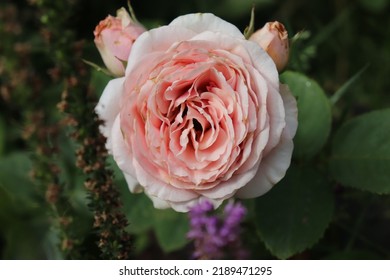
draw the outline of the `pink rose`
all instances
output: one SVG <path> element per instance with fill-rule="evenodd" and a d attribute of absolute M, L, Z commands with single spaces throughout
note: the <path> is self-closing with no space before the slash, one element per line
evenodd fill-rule
<path fill-rule="evenodd" d="M 127 62 L 133 43 L 142 33 L 146 31 L 144 27 L 137 23 L 133 22 L 127 11 L 123 7 L 117 11 L 117 16 L 115 17 L 109 15 L 96 26 L 94 33 L 95 38 L 94 40 L 96 47 L 97 47 L 106 66 L 115 76 L 123 76 L 125 72 L 124 62 Z"/>
<path fill-rule="evenodd" d="M 246 40 L 241 32 L 233 25 L 211 14 L 191 14 L 179 17 L 169 24 L 144 33 L 135 42 L 129 58 L 125 76 L 109 82 L 96 108 L 97 113 L 105 123 L 101 131 L 107 138 L 107 147 L 122 171 L 132 192 L 144 191 L 153 201 L 156 208 L 171 207 L 177 211 L 185 212 L 193 205 L 202 200 L 209 200 L 217 207 L 226 199 L 235 196 L 242 198 L 252 198 L 262 195 L 283 177 L 290 164 L 293 147 L 293 140 L 297 126 L 297 113 L 296 102 L 285 86 L 279 84 L 278 72 L 272 59 L 256 43 Z"/>
<path fill-rule="evenodd" d="M 269 22 L 264 25 L 264 27 L 258 30 L 252 34 L 249 40 L 253 41 L 259 44 L 271 57 L 274 61 L 276 65 L 279 72 L 283 70 L 288 63 L 289 53 L 289 47 L 288 34 L 283 24 L 279 22 L 275 21 L 276 22 Z"/>

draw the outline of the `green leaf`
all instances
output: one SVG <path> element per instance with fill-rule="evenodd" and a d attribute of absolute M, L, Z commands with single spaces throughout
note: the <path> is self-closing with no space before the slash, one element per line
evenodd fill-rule
<path fill-rule="evenodd" d="M 298 114 L 298 129 L 294 141 L 294 157 L 301 158 L 310 158 L 319 152 L 326 142 L 331 128 L 331 109 L 329 101 L 322 88 L 313 80 L 297 72 L 287 71 L 281 75 L 281 82 L 288 84 L 288 85 L 293 95 L 297 98 Z"/>
<path fill-rule="evenodd" d="M 332 143 L 332 151 L 329 165 L 331 173 L 335 180 L 344 185 L 366 190 L 374 193 L 385 194 L 390 193 L 390 108 L 371 112 L 360 116 L 346 122 L 336 133 Z"/>
<path fill-rule="evenodd" d="M 272 254 L 281 259 L 286 259 L 311 247 L 323 236 L 324 232 L 331 220 L 334 206 L 334 201 L 329 184 L 325 178 L 313 168 L 309 167 L 299 167 L 291 166 L 287 173 L 285 178 L 278 184 L 267 194 L 257 199 L 255 208 L 257 214 L 256 221 L 259 231 L 260 236 L 263 241 Z"/>
<path fill-rule="evenodd" d="M 150 229 L 153 225 L 155 210 L 151 201 L 145 194 L 133 194 L 127 189 L 127 193 L 122 196 L 123 197 L 124 211 L 129 221 L 129 225 L 128 230 L 133 233 L 142 233 Z"/>
<path fill-rule="evenodd" d="M 166 252 L 171 252 L 180 249 L 185 246 L 188 242 L 186 235 L 189 229 L 188 218 L 186 214 L 176 212 L 170 209 L 165 210 L 157 210 L 155 213 L 155 218 L 154 225 L 156 236 L 161 248 Z"/>

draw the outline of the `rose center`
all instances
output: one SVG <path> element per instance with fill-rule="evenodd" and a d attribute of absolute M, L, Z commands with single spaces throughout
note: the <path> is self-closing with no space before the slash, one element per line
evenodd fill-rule
<path fill-rule="evenodd" d="M 200 123 L 197 119 L 193 119 L 192 121 L 193 121 L 194 130 L 198 133 L 204 132 L 203 131 L 203 129 Z"/>

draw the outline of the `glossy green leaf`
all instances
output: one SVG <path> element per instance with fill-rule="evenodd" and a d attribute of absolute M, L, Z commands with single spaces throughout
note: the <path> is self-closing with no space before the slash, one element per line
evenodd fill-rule
<path fill-rule="evenodd" d="M 329 165 L 331 173 L 335 180 L 344 185 L 353 187 L 381 194 L 390 193 L 390 109 L 386 109 L 368 113 L 355 118 L 346 122 L 336 133 L 332 143 L 332 151 Z"/>
<path fill-rule="evenodd" d="M 281 259 L 286 259 L 311 247 L 323 236 L 324 232 L 331 220 L 334 206 L 334 201 L 329 184 L 325 178 L 313 168 L 309 167 L 296 167 L 292 166 L 288 171 L 285 178 L 273 188 L 270 192 L 256 200 L 256 221 L 261 239 L 272 254 Z"/>
<path fill-rule="evenodd" d="M 180 249 L 185 246 L 188 242 L 186 235 L 189 229 L 188 218 L 186 214 L 176 212 L 170 209 L 165 210 L 156 210 L 155 215 L 154 227 L 157 238 L 161 248 L 166 252 L 174 251 Z"/>
<path fill-rule="evenodd" d="M 319 152 L 326 142 L 331 128 L 331 109 L 329 101 L 323 90 L 314 80 L 310 79 L 302 74 L 290 71 L 286 71 L 281 77 L 281 82 L 288 84 L 289 87 L 292 93 L 297 99 L 298 112 L 298 129 L 294 141 L 294 157 L 301 158 L 310 158 Z"/>

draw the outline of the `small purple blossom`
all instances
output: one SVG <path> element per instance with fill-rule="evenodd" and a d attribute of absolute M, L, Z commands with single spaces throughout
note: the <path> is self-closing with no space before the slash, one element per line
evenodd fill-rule
<path fill-rule="evenodd" d="M 248 256 L 246 250 L 243 249 L 240 238 L 241 229 L 240 225 L 246 214 L 246 210 L 241 203 L 230 201 L 225 207 L 222 215 L 213 214 L 214 208 L 211 202 L 207 201 L 204 201 L 191 208 L 189 213 L 190 223 L 190 230 L 187 235 L 189 239 L 193 240 L 195 249 L 193 257 L 197 259 L 221 259 L 232 253 L 232 256 L 238 259 L 244 258 Z"/>

